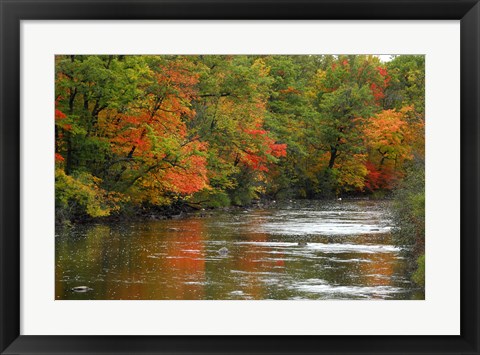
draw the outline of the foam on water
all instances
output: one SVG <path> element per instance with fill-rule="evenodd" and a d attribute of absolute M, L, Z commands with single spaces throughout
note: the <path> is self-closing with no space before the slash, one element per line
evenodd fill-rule
<path fill-rule="evenodd" d="M 368 234 L 387 233 L 391 230 L 391 226 L 369 223 L 369 224 L 352 221 L 325 220 L 319 221 L 308 219 L 304 221 L 298 219 L 294 221 L 285 221 L 282 223 L 271 222 L 263 224 L 261 228 L 263 232 L 278 235 L 305 235 L 309 234 L 324 235 L 341 235 L 364 234 Z"/>
<path fill-rule="evenodd" d="M 340 295 L 360 297 L 368 298 L 378 296 L 387 296 L 402 292 L 402 289 L 390 286 L 338 286 L 322 284 L 301 284 L 292 286 L 296 290 L 304 292 L 321 294 L 332 295 Z"/>
<path fill-rule="evenodd" d="M 388 233 L 391 229 L 391 223 L 388 215 L 383 209 L 366 210 L 361 210 L 359 206 L 352 204 L 346 203 L 330 206 L 324 210 L 317 210 L 306 207 L 301 207 L 297 209 L 281 209 L 269 216 L 252 216 L 258 219 L 261 232 L 276 235 L 346 235 Z"/>
<path fill-rule="evenodd" d="M 390 245 L 376 245 L 360 244 L 320 243 L 309 243 L 305 246 L 300 247 L 307 250 L 333 253 L 386 253 L 399 252 L 400 248 Z M 245 245 L 253 245 L 265 247 L 281 249 L 282 248 L 298 248 L 298 243 L 290 242 L 237 242 L 234 244 Z M 278 253 L 278 251 L 272 251 L 272 253 Z"/>

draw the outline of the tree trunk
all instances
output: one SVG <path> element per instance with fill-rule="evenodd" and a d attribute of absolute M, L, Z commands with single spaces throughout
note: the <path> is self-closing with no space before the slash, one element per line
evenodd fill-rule
<path fill-rule="evenodd" d="M 72 144 L 70 132 L 66 131 L 68 132 L 65 132 L 65 136 L 67 143 L 67 151 L 66 158 L 65 173 L 68 175 L 70 175 L 72 171 L 73 167 L 73 161 L 72 148 Z"/>
<path fill-rule="evenodd" d="M 336 157 L 337 157 L 337 148 L 335 146 L 331 146 L 330 154 L 330 158 L 328 166 L 329 169 L 332 169 L 334 165 Z"/>

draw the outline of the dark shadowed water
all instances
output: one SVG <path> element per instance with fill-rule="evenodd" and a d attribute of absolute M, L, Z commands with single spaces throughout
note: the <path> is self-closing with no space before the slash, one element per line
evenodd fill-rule
<path fill-rule="evenodd" d="M 293 201 L 265 209 L 253 209 L 205 212 L 182 219 L 111 224 L 81 225 L 57 230 L 56 243 L 56 299 L 137 299 L 141 300 L 182 299 L 219 300 L 234 299 L 423 299 L 424 295 L 413 287 L 406 274 L 406 261 L 391 241 L 388 203 L 368 201 Z M 86 292 L 76 292 L 72 288 L 86 285 Z"/>

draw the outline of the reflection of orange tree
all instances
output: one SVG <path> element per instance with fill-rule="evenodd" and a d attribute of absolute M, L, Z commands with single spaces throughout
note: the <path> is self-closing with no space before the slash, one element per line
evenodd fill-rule
<path fill-rule="evenodd" d="M 119 280 L 128 280 L 128 284 L 116 289 L 115 298 L 122 299 L 200 299 L 204 298 L 203 282 L 205 278 L 205 272 L 204 247 L 202 231 L 202 220 L 184 220 L 178 229 L 167 230 L 159 235 L 145 235 L 139 243 L 146 245 L 157 242 L 159 238 L 167 242 L 168 249 L 159 249 L 155 252 L 153 247 L 138 248 L 135 255 L 131 256 L 129 265 L 122 265 L 117 276 Z"/>
<path fill-rule="evenodd" d="M 236 258 L 234 262 L 234 269 L 245 272 L 248 276 L 248 284 L 241 290 L 255 299 L 264 299 L 269 297 L 265 293 L 265 283 L 261 280 L 269 277 L 263 273 L 274 272 L 276 266 L 284 266 L 283 253 L 279 254 L 272 254 L 272 248 L 263 245 L 256 245 L 255 243 L 248 245 L 248 250 Z M 248 238 L 249 241 L 262 242 L 268 242 L 268 234 L 258 233 L 250 233 L 243 236 Z M 250 230 L 258 230 L 258 226 L 255 228 L 256 219 L 252 219 Z M 276 260 L 272 260 L 272 255 L 273 255 Z"/>
<path fill-rule="evenodd" d="M 169 241 L 166 256 L 162 256 L 161 267 L 161 271 L 164 275 L 163 279 L 167 281 L 169 286 L 162 291 L 162 298 L 175 299 L 203 299 L 205 292 L 204 288 L 205 276 L 205 259 L 206 255 L 203 234 L 203 230 L 204 224 L 202 220 L 190 219 L 182 221 L 180 231 L 169 231 L 166 237 Z M 154 261 L 158 261 L 158 259 L 150 259 Z"/>
<path fill-rule="evenodd" d="M 106 225 L 93 226 L 86 234 L 85 238 L 74 239 L 68 243 L 63 243 L 56 249 L 57 257 L 62 254 L 65 260 L 56 267 L 56 298 L 69 298 L 70 288 L 80 284 L 76 283 L 61 282 L 64 275 L 69 273 L 64 270 L 72 270 L 70 276 L 79 277 L 78 281 L 93 288 L 95 295 L 105 299 L 204 299 L 205 263 L 205 250 L 203 236 L 203 220 L 188 219 L 180 221 L 177 228 L 153 234 L 145 230 L 130 238 L 123 238 L 117 229 Z M 168 245 L 168 249 L 163 249 L 162 245 Z M 173 220 L 169 225 L 177 225 Z M 67 258 L 74 254 L 75 258 Z M 85 294 L 87 298 L 91 295 Z"/>
<path fill-rule="evenodd" d="M 358 273 L 360 276 L 360 283 L 366 286 L 395 286 L 392 277 L 395 272 L 396 259 L 396 254 L 392 253 L 376 253 L 374 254 L 369 254 L 367 258 L 371 262 L 364 262 L 358 263 Z"/>

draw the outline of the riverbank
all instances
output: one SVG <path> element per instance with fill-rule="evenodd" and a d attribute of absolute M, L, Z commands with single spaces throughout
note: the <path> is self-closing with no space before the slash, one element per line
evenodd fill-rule
<path fill-rule="evenodd" d="M 276 200 L 263 198 L 253 201 L 247 205 L 238 206 L 234 205 L 221 207 L 207 207 L 197 204 L 197 205 L 186 202 L 182 202 L 166 206 L 148 206 L 134 207 L 123 209 L 108 216 L 98 217 L 83 216 L 79 218 L 67 219 L 56 216 L 55 223 L 58 227 L 75 224 L 107 223 L 130 222 L 181 219 L 192 217 L 203 218 L 209 216 L 212 212 L 217 211 L 232 212 L 241 210 L 262 209 L 268 208 L 291 203 L 298 201 L 310 201 L 314 202 L 321 201 L 328 203 L 334 201 L 391 201 L 391 198 L 387 197 L 378 198 L 371 196 L 363 196 L 361 197 L 347 197 L 331 199 L 286 199 Z"/>

